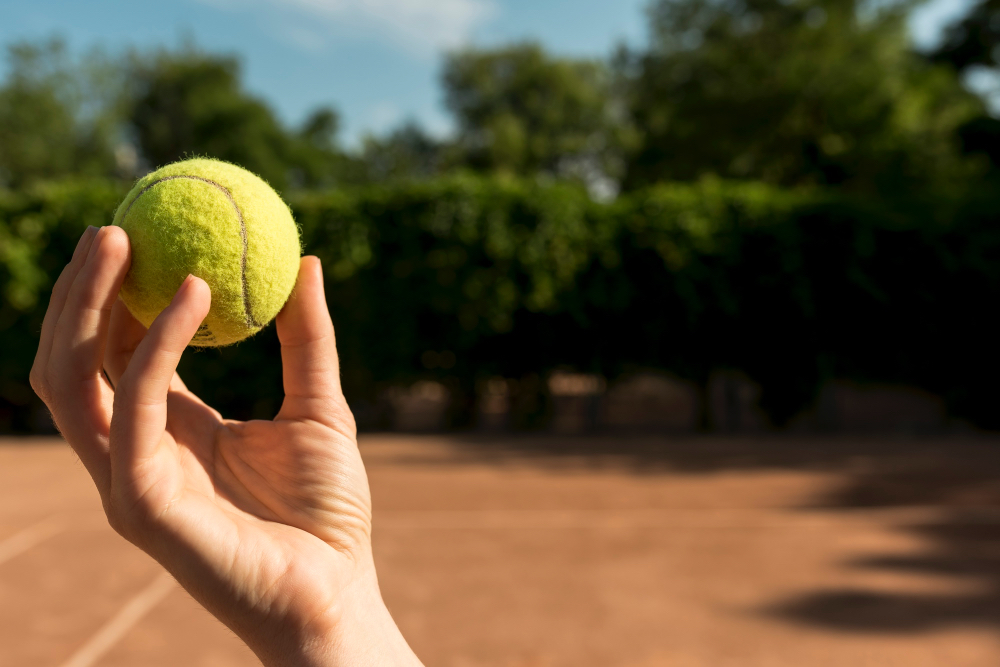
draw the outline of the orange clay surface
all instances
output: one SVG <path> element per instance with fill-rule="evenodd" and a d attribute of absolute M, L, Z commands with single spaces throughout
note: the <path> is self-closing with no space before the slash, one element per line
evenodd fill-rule
<path fill-rule="evenodd" d="M 989 666 L 1000 664 L 1000 440 L 986 438 L 652 437 L 507 437 L 368 435 L 360 442 L 374 497 L 374 546 L 384 597 L 405 635 L 428 666 L 750 667 Z M 0 439 L 0 666 L 21 667 L 233 667 L 259 664 L 239 641 L 162 574 L 157 564 L 117 536 L 105 523 L 92 483 L 70 449 L 58 439 Z"/>

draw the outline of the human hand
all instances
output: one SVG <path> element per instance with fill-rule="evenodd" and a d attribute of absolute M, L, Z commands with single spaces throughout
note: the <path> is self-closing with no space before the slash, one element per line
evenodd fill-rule
<path fill-rule="evenodd" d="M 119 227 L 88 228 L 53 289 L 31 375 L 32 386 L 49 407 L 56 425 L 94 478 L 108 518 L 115 530 L 155 558 L 200 602 L 242 638 L 266 665 L 419 665 L 380 599 L 371 550 L 371 504 L 367 479 L 357 446 L 354 420 L 341 391 L 333 326 L 326 305 L 319 259 L 303 257 L 294 292 L 275 322 L 281 343 L 285 399 L 274 421 L 228 421 L 187 389 L 176 372 L 177 362 L 209 310 L 211 295 L 206 282 L 190 276 L 148 331 L 130 315 L 117 296 L 130 262 L 129 238 Z"/>

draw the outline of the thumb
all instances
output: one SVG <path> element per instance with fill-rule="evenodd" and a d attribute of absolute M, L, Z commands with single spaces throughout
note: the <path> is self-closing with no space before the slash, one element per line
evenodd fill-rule
<path fill-rule="evenodd" d="M 331 419 L 338 419 L 341 412 L 347 408 L 342 394 L 334 329 L 325 297 L 321 264 L 317 257 L 302 257 L 296 285 L 289 300 L 277 318 L 276 325 L 281 347 L 285 397 L 278 419 L 312 419 L 328 424 Z"/>

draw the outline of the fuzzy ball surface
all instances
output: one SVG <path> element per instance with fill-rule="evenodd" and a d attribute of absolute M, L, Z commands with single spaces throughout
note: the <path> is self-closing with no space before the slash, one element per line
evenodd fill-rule
<path fill-rule="evenodd" d="M 211 310 L 190 344 L 203 347 L 225 346 L 242 340 L 262 329 L 277 315 L 291 294 L 297 277 L 301 251 L 298 230 L 288 207 L 265 181 L 241 167 L 213 159 L 189 159 L 166 166 L 140 179 L 117 208 L 113 224 L 121 227 L 130 238 L 132 258 L 120 295 L 127 309 L 147 328 L 171 300 L 188 273 L 204 279 L 212 290 Z"/>

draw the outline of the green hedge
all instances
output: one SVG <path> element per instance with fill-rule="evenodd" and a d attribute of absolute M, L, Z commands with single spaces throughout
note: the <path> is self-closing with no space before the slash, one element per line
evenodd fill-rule
<path fill-rule="evenodd" d="M 302 192 L 289 197 L 307 250 L 323 258 L 330 306 L 336 323 L 347 395 L 363 424 L 378 428 L 384 416 L 378 401 L 385 386 L 427 378 L 442 380 L 453 390 L 452 425 L 466 425 L 474 414 L 477 384 L 495 375 L 515 379 L 515 423 L 528 427 L 545 422 L 545 373 L 562 366 L 612 377 L 639 368 L 665 369 L 703 385 L 714 368 L 742 369 L 763 386 L 762 405 L 778 425 L 811 403 L 822 380 L 833 377 L 912 383 L 945 396 L 953 413 L 989 427 L 1000 426 L 995 375 L 1000 369 L 989 322 L 1000 291 L 1000 232 L 994 199 L 858 201 L 820 192 L 786 192 L 751 183 L 666 184 L 599 205 L 573 186 L 458 176 L 430 182 L 333 192 Z M 48 291 L 86 224 L 106 224 L 125 188 L 108 182 L 67 182 L 28 192 L 0 194 L 0 328 L 4 339 L 0 354 L 0 429 L 39 429 L 41 409 L 26 382 Z M 272 416 L 281 400 L 277 342 L 272 327 L 251 340 L 227 349 L 186 354 L 181 372 L 191 386 L 233 417 Z"/>
<path fill-rule="evenodd" d="M 28 376 L 37 346 L 39 332 L 52 285 L 71 255 L 81 233 L 89 225 L 99 226 L 108 223 L 118 200 L 126 192 L 116 184 L 102 181 L 72 182 L 68 181 L 17 193 L 0 191 L 0 431 L 19 432 L 52 429 L 46 412 L 28 384 Z"/>

